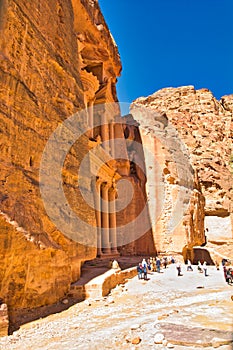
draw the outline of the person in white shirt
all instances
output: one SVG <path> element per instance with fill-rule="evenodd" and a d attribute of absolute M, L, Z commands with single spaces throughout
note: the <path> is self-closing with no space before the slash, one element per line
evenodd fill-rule
<path fill-rule="evenodd" d="M 204 275 L 207 276 L 208 276 L 207 273 L 207 264 L 205 260 L 202 267 L 204 271 Z"/>

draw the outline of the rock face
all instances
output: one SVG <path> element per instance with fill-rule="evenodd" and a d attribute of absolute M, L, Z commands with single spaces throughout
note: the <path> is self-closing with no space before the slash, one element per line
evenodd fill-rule
<path fill-rule="evenodd" d="M 67 292 L 71 282 L 77 280 L 80 276 L 81 265 L 83 261 L 96 257 L 96 247 L 86 246 L 74 242 L 63 235 L 46 215 L 39 188 L 39 171 L 42 154 L 49 137 L 61 122 L 80 109 L 90 107 L 97 102 L 111 102 L 116 101 L 115 82 L 122 69 L 117 49 L 101 13 L 97 1 L 62 1 L 58 0 L 46 1 L 24 1 L 10 0 L 1 2 L 0 9 L 1 14 L 0 31 L 1 58 L 0 63 L 0 160 L 1 164 L 0 183 L 0 254 L 1 258 L 0 275 L 0 296 L 8 304 L 11 320 L 15 310 L 43 305 L 55 302 Z M 77 184 L 77 171 L 80 161 L 79 154 L 93 147 L 89 140 L 90 135 L 84 135 L 77 146 L 67 153 L 63 174 L 64 192 L 76 213 L 90 225 L 96 225 L 95 211 L 83 200 Z M 91 116 L 90 111 L 80 123 L 90 124 Z M 58 216 L 64 216 L 63 212 L 59 211 L 55 203 L 54 210 Z"/>
<path fill-rule="evenodd" d="M 157 244 L 154 240 L 151 225 L 151 220 L 147 201 L 146 186 L 147 181 L 145 161 L 145 156 L 143 150 L 143 146 L 138 125 L 139 125 L 132 117 L 132 115 L 127 115 L 123 117 L 123 128 L 126 147 L 126 157 L 129 161 L 129 167 L 128 172 L 124 172 L 122 175 L 122 179 L 128 181 L 132 187 L 133 191 L 132 201 L 125 208 L 125 209 L 117 213 L 117 224 L 120 229 L 121 225 L 126 228 L 122 231 L 124 235 L 130 237 L 129 244 L 123 245 L 119 250 L 122 255 L 142 255 L 146 254 L 147 256 L 156 254 Z M 124 192 L 123 198 L 131 197 L 127 192 L 127 186 L 124 186 L 123 192 Z"/>
<path fill-rule="evenodd" d="M 10 0 L 0 2 L 1 20 L 0 102 L 1 164 L 0 185 L 0 255 L 1 259 L 0 276 L 0 296 L 8 306 L 10 320 L 13 324 L 16 317 L 29 309 L 51 304 L 63 298 L 70 289 L 71 283 L 79 279 L 83 262 L 98 257 L 109 259 L 120 254 L 153 254 L 156 250 L 151 229 L 145 190 L 146 178 L 134 164 L 137 151 L 127 147 L 127 142 L 140 139 L 137 127 L 132 125 L 129 138 L 123 121 L 119 121 L 120 109 L 117 100 L 115 85 L 121 70 L 121 64 L 117 48 L 100 11 L 97 1 L 78 0 L 68 1 L 53 0 L 49 2 L 23 1 Z M 120 179 L 132 184 L 133 196 L 129 205 L 120 210 L 120 199 L 115 201 L 119 187 L 124 201 L 128 199 L 124 184 L 120 186 Z M 144 214 L 140 221 L 135 220 L 142 210 Z M 117 138 L 121 140 L 119 147 L 112 141 Z M 142 164 L 145 158 L 141 152 L 140 157 Z M 136 230 L 143 234 L 135 235 Z M 83 166 L 85 172 L 79 172 Z M 143 231 L 143 222 L 147 228 Z"/>
<path fill-rule="evenodd" d="M 3 0 L 0 5 L 0 135 L 0 161 L 1 165 L 0 182 L 0 297 L 8 307 L 10 321 L 14 322 L 15 315 L 40 306 L 56 302 L 68 292 L 71 284 L 80 278 L 82 263 L 97 256 L 109 258 L 129 254 L 154 254 L 158 252 L 178 252 L 190 249 L 205 242 L 204 221 L 213 228 L 226 227 L 222 233 L 224 237 L 232 233 L 232 206 L 232 186 L 230 174 L 231 159 L 232 99 L 226 95 L 219 104 L 207 90 L 195 91 L 192 86 L 178 89 L 164 89 L 149 97 L 137 99 L 135 106 L 144 108 L 141 114 L 136 112 L 134 121 L 130 115 L 119 119 L 120 113 L 115 86 L 121 71 L 121 64 L 117 48 L 100 11 L 97 0 L 53 0 L 49 1 Z M 93 229 L 91 242 L 87 238 L 86 231 L 74 221 L 74 216 Z M 79 172 L 87 153 L 86 172 Z M 61 221 L 71 234 L 66 235 L 60 226 Z M 122 207 L 122 203 L 130 198 L 130 187 L 132 196 L 129 205 Z M 145 113 L 145 108 L 157 114 L 151 116 Z M 120 139 L 120 143 L 114 144 L 115 139 Z M 73 134 L 78 136 L 73 143 Z M 137 128 L 140 122 L 141 134 Z M 55 166 L 60 162 L 61 169 Z"/>
<path fill-rule="evenodd" d="M 185 86 L 178 88 L 165 88 L 158 91 L 151 96 L 138 98 L 132 106 L 132 113 L 141 125 L 141 132 L 143 141 L 152 153 L 155 148 L 156 159 L 160 168 L 160 174 L 164 180 L 164 210 L 159 218 L 156 229 L 159 236 L 164 235 L 164 222 L 171 208 L 166 208 L 167 198 L 170 205 L 176 200 L 176 187 L 183 186 L 187 189 L 192 188 L 190 195 L 190 202 L 187 214 L 178 227 L 171 238 L 171 243 L 180 233 L 179 241 L 180 247 L 184 246 L 185 238 L 192 245 L 204 243 L 204 234 L 208 239 L 225 240 L 231 240 L 233 231 L 232 221 L 233 215 L 232 198 L 233 200 L 232 155 L 233 122 L 232 114 L 233 95 L 225 96 L 218 102 L 208 89 L 195 90 L 193 86 Z M 141 105 L 149 111 L 145 120 L 145 113 L 133 113 L 134 108 L 139 109 Z M 176 153 L 182 145 L 188 149 Z M 178 164 L 183 156 L 182 164 L 187 164 L 185 168 Z M 154 181 L 154 174 L 150 180 L 149 188 Z M 187 183 L 187 178 L 192 180 L 191 186 Z M 154 139 L 153 143 L 148 138 Z M 204 220 L 205 222 L 205 234 L 204 231 Z M 178 131 L 176 135 L 174 129 Z"/>

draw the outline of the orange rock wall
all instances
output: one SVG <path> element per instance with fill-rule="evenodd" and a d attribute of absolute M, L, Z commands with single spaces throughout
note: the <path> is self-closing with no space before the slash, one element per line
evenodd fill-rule
<path fill-rule="evenodd" d="M 0 182 L 0 232 L 1 238 L 0 297 L 8 304 L 11 316 L 16 308 L 36 307 L 56 302 L 68 290 L 71 282 L 76 280 L 80 277 L 81 262 L 96 257 L 96 247 L 86 247 L 67 238 L 59 231 L 46 215 L 39 191 L 39 170 L 42 153 L 50 135 L 61 122 L 80 109 L 86 107 L 91 97 L 86 93 L 86 80 L 92 89 L 91 94 L 95 94 L 101 84 L 107 84 L 107 93 L 102 96 L 103 101 L 114 101 L 116 97 L 114 85 L 121 69 L 119 55 L 96 1 L 75 1 L 63 0 L 39 1 L 9 0 L 1 2 L 0 45 L 1 49 L 0 72 L 0 161 L 1 165 Z M 94 211 L 83 200 L 77 187 L 77 170 L 80 163 L 78 154 L 89 150 L 88 138 L 84 138 L 67 155 L 63 175 L 64 191 L 73 210 L 88 223 L 95 226 L 96 220 Z M 83 82 L 81 70 L 88 66 Z M 101 67 L 101 77 L 99 74 L 100 70 L 95 70 L 96 65 Z M 79 120 L 85 124 L 88 120 Z"/>

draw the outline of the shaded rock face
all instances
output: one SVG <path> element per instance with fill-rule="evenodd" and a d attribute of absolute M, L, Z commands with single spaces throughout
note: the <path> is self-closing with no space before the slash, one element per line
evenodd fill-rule
<path fill-rule="evenodd" d="M 127 163 L 125 162 L 123 169 L 125 170 L 122 174 L 122 178 L 131 184 L 133 189 L 133 196 L 131 202 L 125 208 L 125 209 L 117 213 L 117 223 L 119 227 L 123 226 L 127 228 L 123 231 L 123 235 L 132 236 L 130 243 L 122 246 L 118 249 L 122 255 L 155 255 L 156 253 L 157 246 L 154 240 L 151 225 L 151 220 L 147 201 L 146 186 L 147 181 L 145 161 L 145 155 L 143 149 L 142 141 L 137 123 L 130 114 L 123 117 L 124 122 L 123 127 L 126 150 L 126 159 L 128 159 Z M 124 189 L 123 199 L 131 196 L 127 192 L 127 185 Z M 133 223 L 132 228 L 128 228 L 128 223 Z M 129 166 L 128 170 L 126 166 L 128 162 Z"/>
<path fill-rule="evenodd" d="M 232 185 L 233 181 L 232 176 L 232 135 L 233 126 L 232 111 L 233 95 L 225 96 L 218 102 L 208 89 L 195 90 L 193 86 L 186 86 L 178 88 L 165 88 L 158 91 L 151 96 L 138 98 L 134 103 L 132 109 L 141 106 L 145 107 L 150 111 L 148 120 L 135 113 L 135 117 L 141 125 L 141 133 L 144 140 L 146 134 L 153 139 L 153 133 L 156 134 L 156 139 L 151 147 L 158 149 L 156 156 L 160 165 L 165 186 L 165 201 L 169 196 L 169 192 L 175 191 L 175 186 L 191 172 L 189 178 L 193 180 L 189 208 L 179 230 L 181 248 L 184 244 L 185 230 L 190 238 L 191 245 L 204 243 L 205 234 L 210 238 L 214 236 L 218 239 L 232 239 L 233 228 L 232 223 L 232 200 L 233 192 Z M 179 156 L 174 160 L 174 152 L 173 148 L 178 149 L 178 145 L 169 141 L 169 135 L 175 139 L 179 138 L 181 142 L 187 149 L 188 166 L 180 172 L 182 176 L 176 176 L 174 168 L 179 169 Z M 156 128 L 158 122 L 163 124 L 162 128 L 167 130 L 169 124 L 177 130 L 177 135 L 168 132 L 162 141 Z M 159 236 L 163 230 L 163 217 L 158 220 L 162 226 L 157 229 Z M 174 203 L 175 197 L 171 195 L 169 203 Z M 204 218 L 206 230 L 204 235 Z M 167 216 L 168 209 L 164 209 Z M 183 185 L 188 189 L 187 183 Z M 186 230 L 190 230 L 191 236 Z M 173 161 L 170 159 L 173 154 Z"/>
<path fill-rule="evenodd" d="M 40 306 L 55 302 L 67 292 L 71 282 L 79 279 L 82 261 L 94 258 L 96 254 L 96 247 L 90 247 L 79 244 L 65 237 L 55 226 L 46 215 L 39 188 L 39 170 L 42 154 L 49 137 L 61 122 L 80 109 L 91 106 L 96 99 L 99 103 L 116 101 L 115 82 L 121 70 L 119 54 L 96 1 L 66 1 L 53 0 L 48 2 L 7 0 L 1 2 L 0 43 L 1 48 L 0 73 L 0 160 L 1 164 L 0 183 L 0 255 L 1 259 L 0 274 L 0 295 L 8 305 L 11 318 L 15 309 Z M 77 186 L 77 169 L 80 163 L 80 150 L 85 153 L 92 147 L 89 143 L 87 134 L 83 136 L 67 155 L 64 166 L 63 177 L 64 192 L 73 210 L 86 222 L 96 226 L 95 212 L 83 199 Z M 88 125 L 88 114 L 80 122 Z"/>

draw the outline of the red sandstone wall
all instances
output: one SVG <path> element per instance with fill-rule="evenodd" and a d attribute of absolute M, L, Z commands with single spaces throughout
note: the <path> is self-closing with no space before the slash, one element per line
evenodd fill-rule
<path fill-rule="evenodd" d="M 62 121 L 85 106 L 84 86 L 80 74 L 83 67 L 92 64 L 92 60 L 100 62 L 103 66 L 103 78 L 112 79 L 110 95 L 112 101 L 116 98 L 113 87 L 121 68 L 118 52 L 101 14 L 97 3 L 63 0 L 39 1 L 9 0 L 1 2 L 0 71 L 0 161 L 1 165 L 0 182 L 0 254 L 1 258 L 0 275 L 0 295 L 8 305 L 11 316 L 16 308 L 36 307 L 57 301 L 69 288 L 71 282 L 79 278 L 81 262 L 96 257 L 96 247 L 89 247 L 75 242 L 63 235 L 46 214 L 39 190 L 39 170 L 42 153 L 50 135 Z M 95 213 L 86 203 L 81 196 L 77 184 L 77 172 L 80 162 L 80 155 L 88 151 L 90 146 L 87 138 L 83 138 L 67 155 L 63 172 L 63 188 L 69 204 L 82 220 L 95 226 Z M 95 88 L 98 84 L 94 76 L 90 73 L 90 80 Z M 97 26 L 96 19 L 101 25 L 101 30 Z M 58 216 L 63 216 L 64 212 L 57 212 Z M 79 123 L 87 123 L 82 118 Z M 58 210 L 55 202 L 53 210 Z"/>

